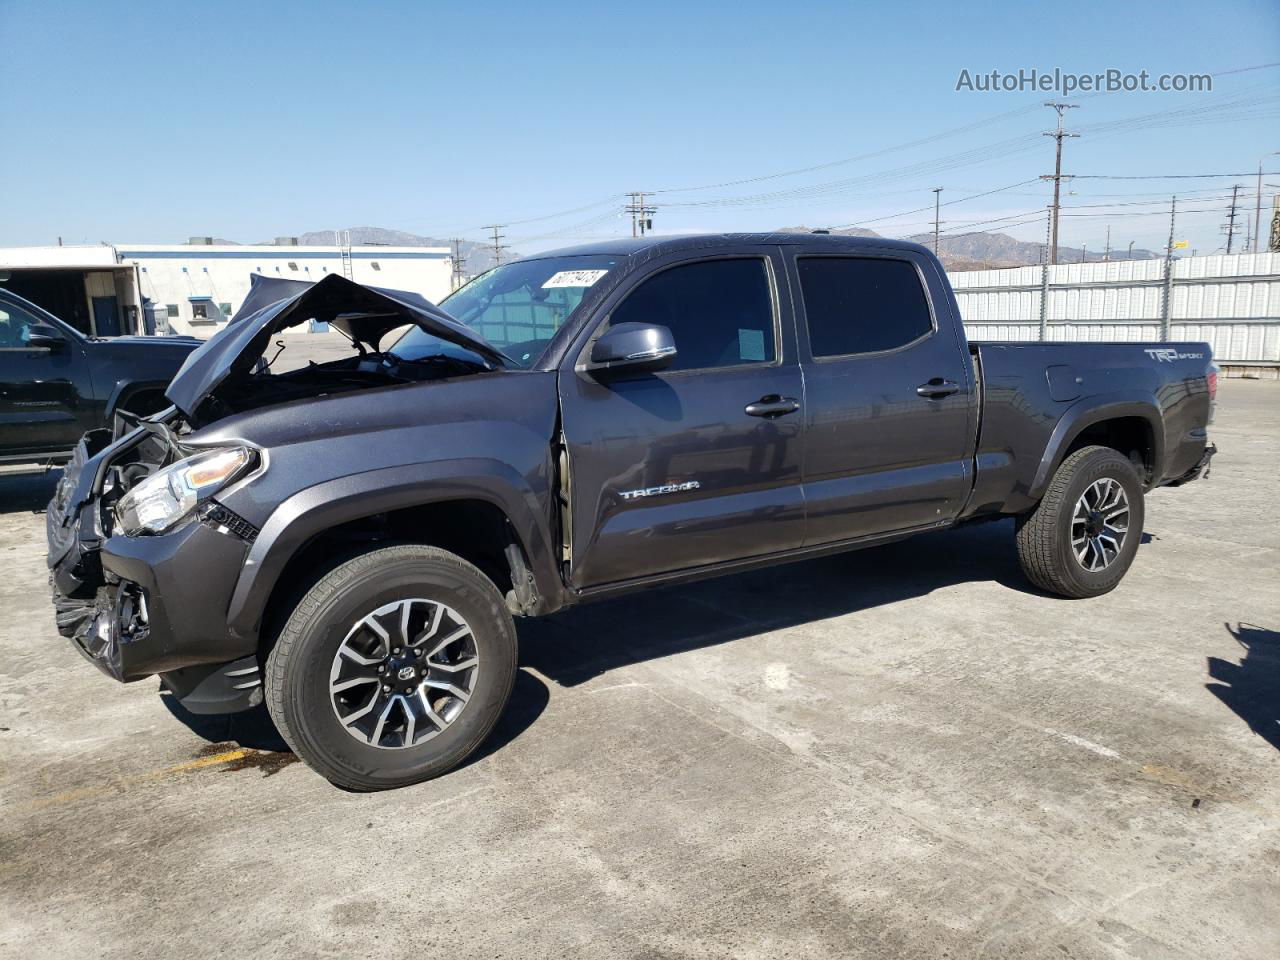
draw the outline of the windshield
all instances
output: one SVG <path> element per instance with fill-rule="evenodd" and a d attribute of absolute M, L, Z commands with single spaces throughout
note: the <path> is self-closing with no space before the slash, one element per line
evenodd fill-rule
<path fill-rule="evenodd" d="M 503 265 L 484 273 L 443 300 L 440 306 L 507 356 L 518 367 L 529 368 L 536 362 L 554 335 L 577 308 L 590 287 L 602 280 L 619 262 L 615 256 L 589 255 L 519 261 Z M 440 354 L 471 358 L 473 353 L 414 327 L 387 351 L 407 361 Z"/>

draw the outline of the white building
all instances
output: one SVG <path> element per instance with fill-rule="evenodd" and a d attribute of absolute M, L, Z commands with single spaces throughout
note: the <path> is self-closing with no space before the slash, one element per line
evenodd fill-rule
<path fill-rule="evenodd" d="M 145 244 L 118 244 L 116 249 L 122 263 L 136 266 L 142 295 L 161 307 L 172 331 L 206 338 L 235 313 L 249 290 L 251 274 L 316 282 L 333 272 L 362 284 L 416 292 L 436 303 L 450 292 L 451 264 L 449 248 L 377 246 L 217 245 L 191 243 L 183 245 Z"/>
<path fill-rule="evenodd" d="M 138 271 L 133 265 L 121 263 L 113 246 L 98 245 L 0 248 L 0 285 L 42 307 L 84 333 L 107 336 L 136 333 L 144 329 Z"/>
<path fill-rule="evenodd" d="M 316 281 L 333 272 L 363 284 L 416 292 L 436 303 L 451 291 L 451 255 L 447 247 L 341 246 L 300 246 L 285 241 L 274 245 L 215 245 L 195 239 L 189 244 L 131 244 L 0 248 L 0 284 L 46 309 L 85 333 L 107 336 L 140 333 L 175 333 L 206 337 L 222 327 L 248 294 L 251 274 Z M 151 324 L 143 305 L 147 299 L 156 306 L 159 320 Z"/>

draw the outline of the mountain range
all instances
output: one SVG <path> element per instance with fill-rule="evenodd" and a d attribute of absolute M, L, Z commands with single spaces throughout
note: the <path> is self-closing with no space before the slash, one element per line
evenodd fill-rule
<path fill-rule="evenodd" d="M 1003 233 L 972 233 L 940 238 L 938 254 L 946 269 L 955 271 L 985 269 L 1039 264 L 1043 253 L 1043 244 L 1030 241 L 1022 241 Z M 451 240 L 377 227 L 365 226 L 348 228 L 351 244 L 362 245 L 420 246 L 451 247 Z M 483 243 L 463 239 L 459 244 L 460 253 L 465 259 L 464 272 L 469 275 L 480 274 L 495 264 L 492 248 Z M 1104 252 L 1066 246 L 1059 246 L 1058 263 L 1079 262 L 1086 259 L 1091 262 L 1104 260 Z M 297 235 L 300 245 L 333 245 L 336 231 L 324 230 Z M 1111 251 L 1110 259 L 1157 259 L 1161 254 L 1147 249 L 1135 248 L 1131 254 L 1126 250 Z M 829 231 L 836 235 L 878 237 L 882 235 L 868 229 L 856 227 Z M 934 238 L 930 232 L 907 238 L 932 248 Z M 805 226 L 782 227 L 778 232 L 809 233 L 813 229 Z M 521 255 L 515 251 L 506 251 L 505 259 L 515 259 Z"/>
<path fill-rule="evenodd" d="M 1043 253 L 1043 244 L 1029 241 L 1022 241 L 1003 233 L 971 233 L 950 237 L 943 235 L 939 240 L 938 256 L 948 270 L 960 271 L 1040 264 Z M 1108 259 L 1103 252 L 1058 245 L 1058 263 L 1066 263 L 1087 261 L 1092 262 Z M 1134 248 L 1131 254 L 1126 249 L 1111 251 L 1110 260 L 1159 258 L 1161 254 L 1146 249 Z M 877 237 L 882 235 L 865 228 L 831 229 L 833 235 Z M 922 233 L 905 239 L 933 248 L 933 233 Z M 812 232 L 812 227 L 783 227 L 779 232 L 798 233 Z"/>

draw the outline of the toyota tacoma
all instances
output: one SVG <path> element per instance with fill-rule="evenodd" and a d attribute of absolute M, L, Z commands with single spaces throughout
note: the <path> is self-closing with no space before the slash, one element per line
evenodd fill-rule
<path fill-rule="evenodd" d="M 943 267 L 923 246 L 874 238 L 797 235 L 719 235 L 608 241 L 501 264 L 435 305 L 413 295 L 364 287 L 335 275 L 299 289 L 257 277 L 248 301 L 227 326 L 191 355 L 167 389 L 168 410 L 84 437 L 47 511 L 48 553 L 58 627 L 92 663 L 120 682 L 155 676 L 193 712 L 229 712 L 263 703 L 297 755 L 335 784 L 364 791 L 404 785 L 439 775 L 469 756 L 492 729 L 510 695 L 518 661 L 513 616 L 545 616 L 577 602 L 867 546 L 967 523 L 1012 516 L 1022 569 L 1037 588 L 1066 598 L 1091 598 L 1116 588 L 1140 547 L 1146 494 L 1201 477 L 1208 465 L 1216 370 L 1206 343 L 968 343 Z M 352 341 L 351 356 L 289 370 L 265 356 L 278 332 L 310 320 L 328 323 Z"/>

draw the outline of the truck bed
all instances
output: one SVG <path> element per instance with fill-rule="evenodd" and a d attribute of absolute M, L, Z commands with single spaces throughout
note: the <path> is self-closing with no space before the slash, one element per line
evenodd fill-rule
<path fill-rule="evenodd" d="M 1040 488 L 1067 451 L 1059 441 L 1094 421 L 1121 417 L 1120 429 L 1131 428 L 1137 438 L 1146 434 L 1150 452 L 1146 466 L 1148 488 L 1173 482 L 1195 468 L 1205 453 L 1216 375 L 1209 344 L 1196 342 L 1061 343 L 978 341 L 969 343 L 981 392 L 982 411 L 975 460 L 975 489 L 967 513 L 989 512 L 989 506 L 1002 502 L 1001 512 L 1016 512 L 1030 507 L 1039 496 Z"/>

